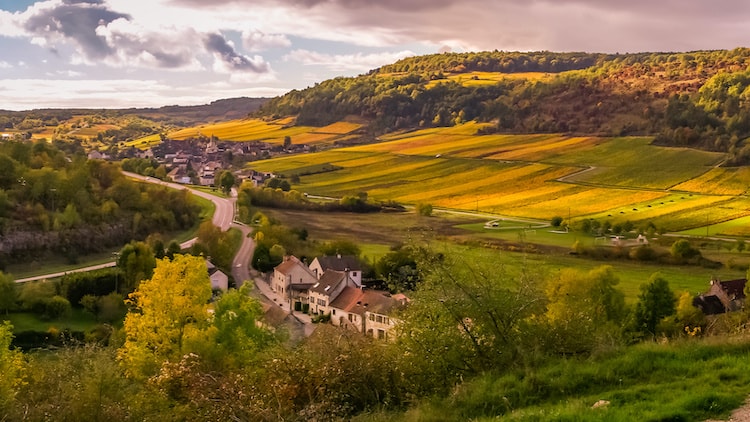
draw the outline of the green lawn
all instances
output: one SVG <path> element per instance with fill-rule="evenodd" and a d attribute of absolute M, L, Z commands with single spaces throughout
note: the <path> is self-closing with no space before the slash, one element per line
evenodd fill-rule
<path fill-rule="evenodd" d="M 70 318 L 62 320 L 44 321 L 34 314 L 29 312 L 21 312 L 11 313 L 7 315 L 0 315 L 0 319 L 9 320 L 14 327 L 14 331 L 18 332 L 27 331 L 37 331 L 46 332 L 51 328 L 55 328 L 59 330 L 83 331 L 84 332 L 88 331 L 98 324 L 94 316 L 80 308 L 74 308 Z"/>

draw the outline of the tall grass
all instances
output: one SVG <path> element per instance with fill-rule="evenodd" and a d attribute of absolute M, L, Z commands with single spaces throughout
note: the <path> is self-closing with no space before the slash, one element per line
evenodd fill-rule
<path fill-rule="evenodd" d="M 726 418 L 732 410 L 740 406 L 750 392 L 750 343 L 747 338 L 723 340 L 682 340 L 665 344 L 643 344 L 611 351 L 594 357 L 582 358 L 554 357 L 536 366 L 515 367 L 503 374 L 486 374 L 457 386 L 449 397 L 423 401 L 401 414 L 387 414 L 391 420 L 416 421 L 450 420 L 565 421 L 700 421 L 710 418 Z M 380 413 L 360 416 L 359 421 L 372 421 L 383 420 Z M 609 403 L 601 407 L 593 407 L 600 399 Z"/>

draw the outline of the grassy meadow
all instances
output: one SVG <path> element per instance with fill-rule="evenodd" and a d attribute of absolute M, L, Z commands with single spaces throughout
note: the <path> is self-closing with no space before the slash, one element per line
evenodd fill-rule
<path fill-rule="evenodd" d="M 750 175 L 746 170 L 718 167 L 724 158 L 724 154 L 681 148 L 670 148 L 651 145 L 651 139 L 643 137 L 602 138 L 596 137 L 575 137 L 558 134 L 509 135 L 505 134 L 478 135 L 477 131 L 486 125 L 473 122 L 449 128 L 432 128 L 383 136 L 380 143 L 343 148 L 316 153 L 281 157 L 253 163 L 253 168 L 288 176 L 301 175 L 300 183 L 294 189 L 312 194 L 338 197 L 365 191 L 375 200 L 392 200 L 407 204 L 431 203 L 434 207 L 479 212 L 542 221 L 558 216 L 573 219 L 591 218 L 607 220 L 613 223 L 629 221 L 638 224 L 650 222 L 669 231 L 681 231 L 719 224 L 750 216 L 750 203 L 744 194 Z M 734 227 L 730 232 L 717 234 L 740 236 L 745 232 Z M 308 169 L 327 167 L 333 171 L 315 172 Z"/>

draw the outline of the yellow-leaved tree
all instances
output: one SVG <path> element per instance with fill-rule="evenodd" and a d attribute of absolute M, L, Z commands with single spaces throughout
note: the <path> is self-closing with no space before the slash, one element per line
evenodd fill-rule
<path fill-rule="evenodd" d="M 556 276 L 547 281 L 545 291 L 547 302 L 545 317 L 549 331 L 545 337 L 549 348 L 566 353 L 586 352 L 597 346 L 618 341 L 620 325 L 627 313 L 623 293 L 616 288 L 619 280 L 611 266 L 602 266 L 586 272 L 573 269 L 564 269 Z"/>
<path fill-rule="evenodd" d="M 173 260 L 166 259 L 158 260 L 152 278 L 141 282 L 135 292 L 129 295 L 127 302 L 133 307 L 124 320 L 124 328 L 126 335 L 125 343 L 119 351 L 118 358 L 127 375 L 134 378 L 141 379 L 155 375 L 165 362 L 178 362 L 184 355 L 201 348 L 199 343 L 207 341 L 205 337 L 209 334 L 210 316 L 208 312 L 208 302 L 212 294 L 209 278 L 204 258 L 185 255 L 175 255 Z"/>
<path fill-rule="evenodd" d="M 6 420 L 9 412 L 19 388 L 22 384 L 25 365 L 22 353 L 20 351 L 11 349 L 12 331 L 13 327 L 7 321 L 0 323 L 0 420 Z"/>

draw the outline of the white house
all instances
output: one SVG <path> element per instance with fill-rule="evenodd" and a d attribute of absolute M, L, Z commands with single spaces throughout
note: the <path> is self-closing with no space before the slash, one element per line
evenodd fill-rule
<path fill-rule="evenodd" d="M 228 290 L 229 284 L 228 276 L 216 267 L 214 264 L 207 260 L 206 263 L 211 285 L 212 290 L 220 290 L 224 292 Z"/>
<path fill-rule="evenodd" d="M 270 288 L 283 297 L 290 301 L 294 300 L 306 303 L 307 301 L 308 290 L 319 280 L 309 268 L 297 258 L 293 256 L 286 256 L 283 262 L 274 268 L 274 273 L 270 283 Z"/>

